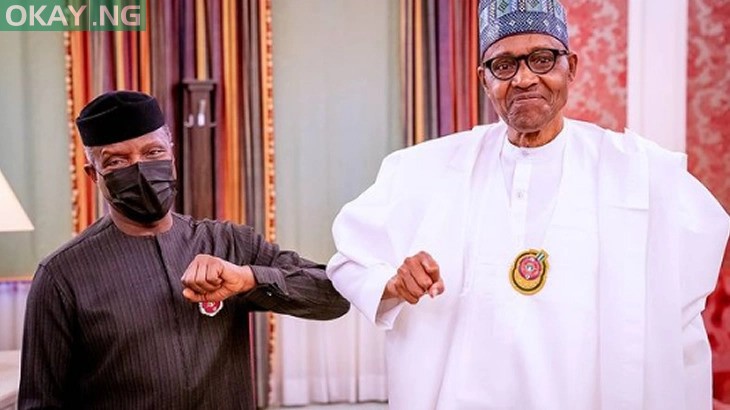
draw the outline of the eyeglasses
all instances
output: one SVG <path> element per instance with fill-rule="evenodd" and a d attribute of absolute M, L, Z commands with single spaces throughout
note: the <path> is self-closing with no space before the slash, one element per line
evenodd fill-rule
<path fill-rule="evenodd" d="M 567 50 L 547 49 L 539 49 L 525 55 L 515 56 L 508 55 L 496 57 L 485 61 L 481 64 L 484 68 L 488 68 L 494 77 L 504 81 L 512 79 L 517 73 L 519 69 L 520 61 L 524 60 L 528 68 L 535 74 L 545 74 L 549 72 L 554 68 L 558 56 L 567 55 L 571 52 Z"/>

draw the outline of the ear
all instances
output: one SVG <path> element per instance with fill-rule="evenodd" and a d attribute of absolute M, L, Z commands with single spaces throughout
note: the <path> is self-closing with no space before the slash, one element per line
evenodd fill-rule
<path fill-rule="evenodd" d="M 479 81 L 481 85 L 484 89 L 487 95 L 491 94 L 490 93 L 490 87 L 488 82 L 486 78 L 487 73 L 485 68 L 484 67 L 480 65 L 477 70 L 478 71 L 478 75 Z"/>
<path fill-rule="evenodd" d="M 84 165 L 84 172 L 91 178 L 94 183 L 97 183 L 98 179 L 98 175 L 93 165 L 89 163 L 88 163 Z"/>
<path fill-rule="evenodd" d="M 173 155 L 171 159 L 172 165 L 172 169 L 173 175 L 177 180 L 177 174 L 178 174 L 177 170 L 176 161 L 176 157 Z"/>
<path fill-rule="evenodd" d="M 578 66 L 579 59 L 577 54 L 573 53 L 572 52 L 569 56 L 568 54 L 569 71 L 568 76 L 569 82 L 573 82 L 575 78 Z"/>

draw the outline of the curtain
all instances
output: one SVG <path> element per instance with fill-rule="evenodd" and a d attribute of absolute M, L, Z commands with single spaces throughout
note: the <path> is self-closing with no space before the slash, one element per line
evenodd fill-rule
<path fill-rule="evenodd" d="M 146 31 L 65 32 L 66 74 L 72 191 L 72 213 L 74 233 L 80 232 L 105 213 L 104 202 L 83 170 L 86 158 L 74 121 L 85 104 L 98 94 L 112 90 L 137 90 L 154 95 L 160 103 L 173 136 L 180 191 L 175 210 L 200 218 L 217 218 L 250 225 L 271 241 L 275 240 L 273 97 L 271 54 L 272 50 L 270 0 L 171 0 L 144 2 L 146 9 Z M 255 363 L 246 364 L 256 370 L 258 400 L 263 406 L 268 395 L 269 348 L 274 342 L 268 338 L 275 333 L 273 315 L 256 314 L 251 326 Z"/>
<path fill-rule="evenodd" d="M 399 2 L 391 0 L 274 0 L 273 4 L 274 64 L 275 92 L 277 143 L 277 237 L 282 248 L 295 250 L 309 259 L 325 263 L 335 251 L 331 231 L 332 221 L 341 207 L 366 189 L 374 180 L 383 157 L 404 144 L 401 132 L 399 70 Z M 290 406 L 317 403 L 383 401 L 387 399 L 384 347 L 384 332 L 369 323 L 354 306 L 348 314 L 334 321 L 318 322 L 277 315 L 277 332 L 272 379 L 272 404 Z"/>
<path fill-rule="evenodd" d="M 30 286 L 30 280 L 8 280 L 0 282 L 0 323 L 2 323 L 2 332 L 0 332 L 0 350 L 16 350 L 20 349 L 22 341 L 22 333 L 26 302 Z"/>
<path fill-rule="evenodd" d="M 160 102 L 172 132 L 178 151 L 183 138 L 182 85 L 183 80 L 210 80 L 216 84 L 212 114 L 214 131 L 215 179 L 215 209 L 212 215 L 205 216 L 249 223 L 272 239 L 274 234 L 273 207 L 273 114 L 270 58 L 271 48 L 270 25 L 267 20 L 270 10 L 270 0 L 237 1 L 233 0 L 174 0 L 162 2 L 148 2 L 147 31 L 83 32 L 66 32 L 68 111 L 71 152 L 75 232 L 81 231 L 104 212 L 91 182 L 83 173 L 84 152 L 74 121 L 83 106 L 98 94 L 112 90 L 137 90 L 153 94 Z M 176 152 L 177 160 L 181 161 L 180 152 Z"/>
<path fill-rule="evenodd" d="M 387 400 L 387 383 L 385 371 L 384 333 L 377 329 L 354 308 L 343 317 L 330 322 L 314 322 L 283 316 L 279 318 L 279 330 L 282 336 L 278 342 L 273 371 L 276 376 L 273 381 L 272 390 L 276 392 L 271 402 L 289 406 L 298 406 L 316 403 L 339 403 L 382 402 Z"/>
<path fill-rule="evenodd" d="M 478 124 L 496 121 L 497 117 L 481 89 L 477 73 L 479 62 L 478 15 L 478 0 L 400 0 L 401 10 L 401 45 L 404 128 L 403 132 L 407 145 L 413 145 L 426 140 L 469 129 Z"/>

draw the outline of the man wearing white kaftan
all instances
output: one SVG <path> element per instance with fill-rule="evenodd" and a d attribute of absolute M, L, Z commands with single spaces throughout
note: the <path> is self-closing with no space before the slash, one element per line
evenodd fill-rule
<path fill-rule="evenodd" d="M 701 315 L 707 295 L 713 290 L 730 228 L 727 214 L 710 193 L 686 171 L 686 156 L 665 150 L 631 132 L 615 133 L 587 123 L 562 118 L 562 111 L 578 60 L 567 48 L 567 36 L 547 31 L 489 32 L 489 0 L 479 4 L 483 23 L 481 80 L 502 121 L 396 152 L 384 160 L 375 184 L 341 210 L 332 228 L 337 249 L 326 270 L 337 290 L 373 322 L 387 330 L 386 342 L 390 405 L 394 409 L 711 409 L 711 354 Z M 531 251 L 547 261 L 540 270 L 540 287 L 527 289 L 519 285 L 526 282 L 514 275 L 520 254 Z M 558 1 L 541 0 L 555 8 Z"/>

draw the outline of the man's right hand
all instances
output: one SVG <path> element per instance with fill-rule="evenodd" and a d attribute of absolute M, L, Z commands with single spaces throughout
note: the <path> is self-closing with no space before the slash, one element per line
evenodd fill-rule
<path fill-rule="evenodd" d="M 443 293 L 445 289 L 444 283 L 440 275 L 439 267 L 435 260 L 426 252 L 422 251 L 414 255 L 405 259 L 403 263 L 398 269 L 396 274 L 387 283 L 381 299 L 400 298 L 412 304 L 416 304 L 424 294 L 429 294 L 432 298 Z"/>
<path fill-rule="evenodd" d="M 183 294 L 190 302 L 213 302 L 222 301 L 236 294 L 247 292 L 257 285 L 252 269 L 248 266 L 239 266 L 212 255 L 199 254 L 191 262 L 181 278 L 184 287 Z"/>

